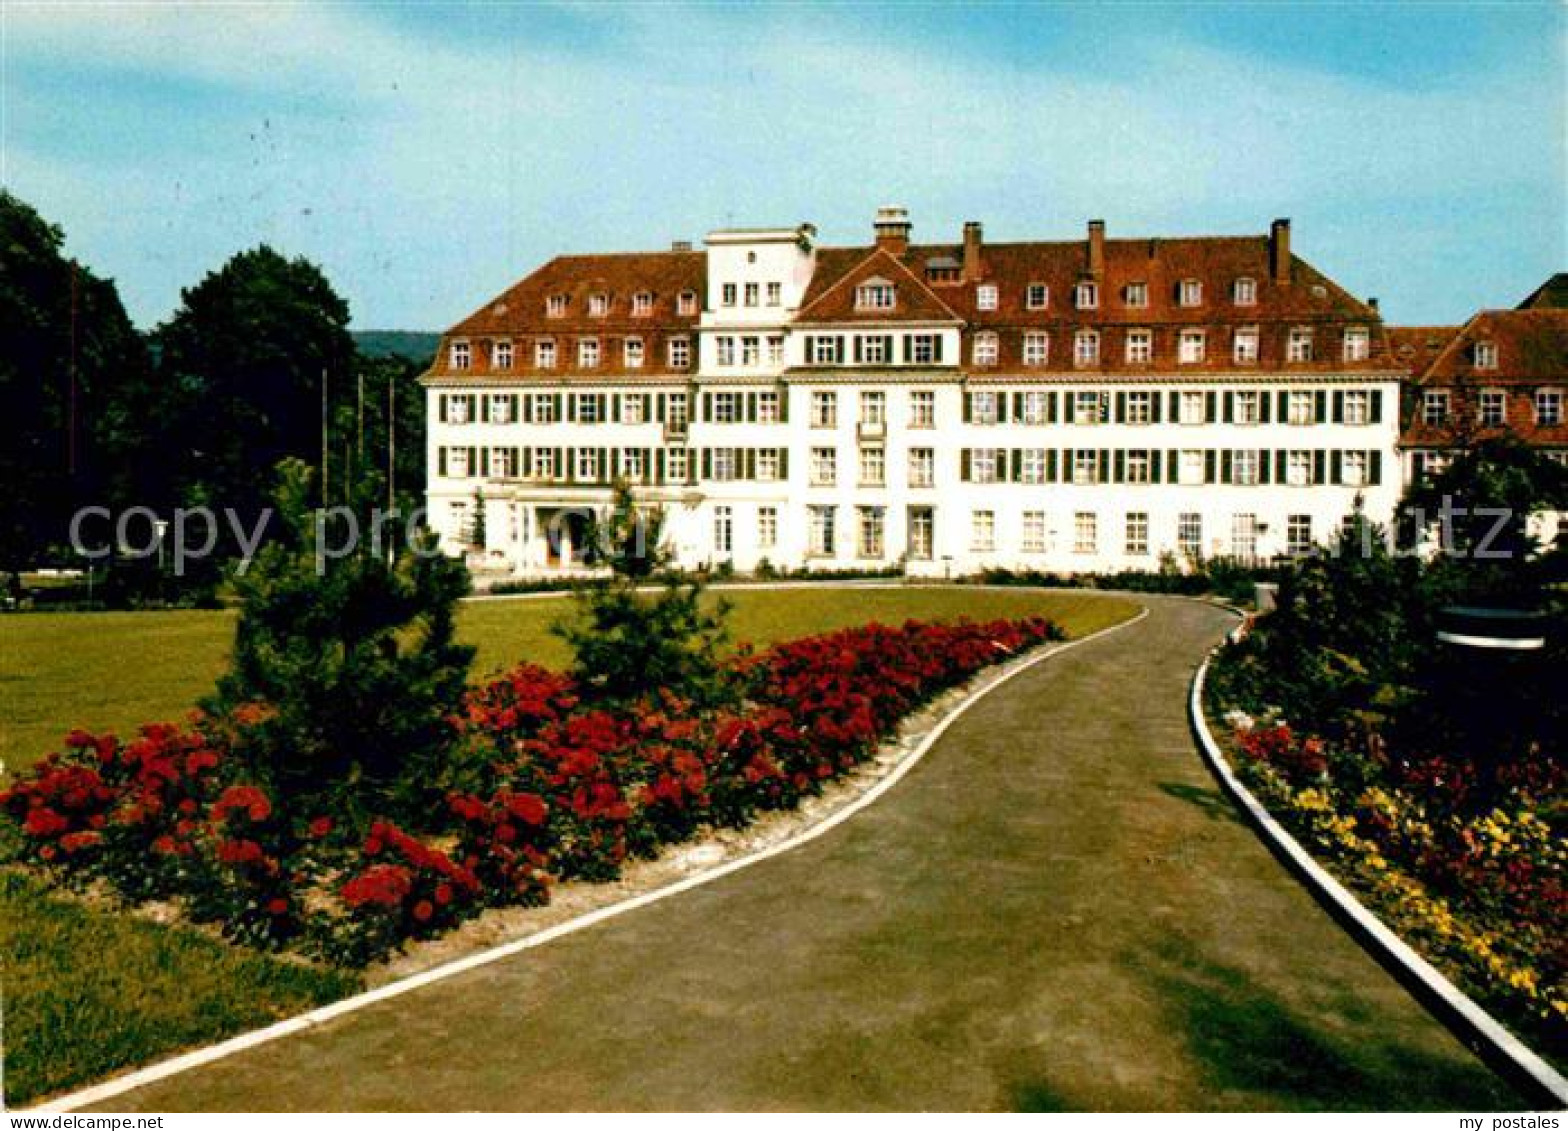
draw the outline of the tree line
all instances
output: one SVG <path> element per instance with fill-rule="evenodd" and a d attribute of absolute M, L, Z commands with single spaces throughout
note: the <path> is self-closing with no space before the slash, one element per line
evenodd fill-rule
<path fill-rule="evenodd" d="M 279 461 L 293 457 L 320 468 L 326 448 L 325 476 L 318 476 L 318 500 L 334 504 L 371 485 L 385 498 L 389 468 L 399 505 L 416 506 L 424 491 L 424 430 L 419 359 L 362 353 L 349 330 L 350 308 L 317 264 L 262 245 L 242 251 L 182 291 L 180 303 L 167 320 L 146 333 L 132 325 L 114 283 L 64 252 L 65 232 L 9 191 L 0 190 L 0 464 L 0 574 L 87 564 L 70 545 L 71 517 L 86 506 L 104 507 L 116 516 L 138 506 L 166 518 L 177 508 L 232 509 L 248 530 L 267 505 Z M 185 598 L 211 592 L 238 551 L 226 524 L 216 552 L 173 590 L 148 559 L 117 559 L 108 568 L 125 587 Z M 395 454 L 389 467 L 389 439 L 395 436 Z"/>

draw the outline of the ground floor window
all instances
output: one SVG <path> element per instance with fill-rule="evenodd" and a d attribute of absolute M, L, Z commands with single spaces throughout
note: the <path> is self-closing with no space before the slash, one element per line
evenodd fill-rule
<path fill-rule="evenodd" d="M 908 513 L 908 553 L 910 558 L 920 560 L 931 560 L 934 552 L 934 513 L 931 507 L 912 507 Z"/>
<path fill-rule="evenodd" d="M 1246 559 L 1255 557 L 1257 550 L 1257 520 L 1255 514 L 1247 513 L 1233 514 L 1232 529 L 1232 553 L 1239 558 Z"/>
<path fill-rule="evenodd" d="M 716 553 L 727 555 L 733 553 L 733 509 L 729 506 L 717 506 L 715 510 L 714 543 Z"/>
<path fill-rule="evenodd" d="M 758 511 L 758 543 L 761 548 L 772 548 L 776 546 L 778 534 L 778 509 L 774 506 L 761 506 Z"/>
<path fill-rule="evenodd" d="M 1074 552 L 1081 554 L 1092 554 L 1098 551 L 1098 530 L 1097 515 L 1092 512 L 1076 512 L 1074 524 Z"/>
<path fill-rule="evenodd" d="M 1147 512 L 1130 512 L 1126 515 L 1125 526 L 1125 552 L 1129 555 L 1146 555 L 1149 551 L 1149 517 Z"/>
<path fill-rule="evenodd" d="M 1203 546 L 1203 526 L 1201 514 L 1194 512 L 1185 512 L 1179 515 L 1177 537 L 1178 547 L 1183 554 L 1194 559 L 1201 557 Z"/>
<path fill-rule="evenodd" d="M 1287 552 L 1292 555 L 1303 555 L 1309 553 L 1313 546 L 1312 518 L 1310 514 L 1292 514 L 1287 518 Z"/>
<path fill-rule="evenodd" d="M 833 557 L 836 552 L 835 530 L 836 520 L 836 508 L 832 506 L 814 505 L 809 508 L 809 552 L 816 556 Z"/>
<path fill-rule="evenodd" d="M 864 506 L 858 508 L 859 536 L 858 552 L 860 557 L 878 559 L 883 558 L 884 552 L 885 508 L 878 506 Z"/>
<path fill-rule="evenodd" d="M 972 512 L 971 549 L 978 552 L 987 552 L 995 549 L 995 512 L 990 510 L 977 510 Z"/>
<path fill-rule="evenodd" d="M 1021 550 L 1026 553 L 1043 553 L 1046 549 L 1046 534 L 1045 513 L 1041 511 L 1026 511 L 1023 513 Z"/>

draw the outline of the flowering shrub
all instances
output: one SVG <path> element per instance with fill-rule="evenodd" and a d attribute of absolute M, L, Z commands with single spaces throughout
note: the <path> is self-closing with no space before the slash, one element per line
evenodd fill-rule
<path fill-rule="evenodd" d="M 665 691 L 611 707 L 581 701 L 572 679 L 528 664 L 467 695 L 451 716 L 470 770 L 413 834 L 388 821 L 374 820 L 360 843 L 341 815 L 356 810 L 355 799 L 336 799 L 328 816 L 243 779 L 234 744 L 246 742 L 244 720 L 207 721 L 210 733 L 150 725 L 132 743 L 78 733 L 0 796 L 23 860 L 64 879 L 104 878 L 129 900 L 177 895 L 191 918 L 216 921 L 230 937 L 265 946 L 304 942 L 335 962 L 357 965 L 383 956 L 407 939 L 437 936 L 484 906 L 542 903 L 555 879 L 613 880 L 631 856 L 648 856 L 711 825 L 741 826 L 759 810 L 790 807 L 869 757 L 907 714 L 985 667 L 1061 634 L 1044 619 L 986 623 L 870 625 L 740 654 L 721 669 L 732 690 L 709 710 Z"/>
<path fill-rule="evenodd" d="M 1496 797 L 1495 782 L 1478 794 L 1479 772 L 1469 761 L 1438 757 L 1388 757 L 1373 736 L 1369 752 L 1294 734 L 1287 725 L 1238 729 L 1239 773 L 1305 844 L 1327 859 L 1362 897 L 1471 993 L 1550 1046 L 1568 1040 L 1568 842 L 1563 837 L 1561 776 L 1542 771 L 1521 772 L 1498 803 L 1477 809 L 1476 796 Z"/>
<path fill-rule="evenodd" d="M 358 965 L 394 950 L 406 938 L 431 938 L 453 927 L 474 911 L 481 891 L 480 879 L 473 871 L 388 822 L 374 822 L 361 850 L 366 863 L 344 881 L 338 893 L 347 915 L 328 936 L 323 950 L 337 961 Z"/>

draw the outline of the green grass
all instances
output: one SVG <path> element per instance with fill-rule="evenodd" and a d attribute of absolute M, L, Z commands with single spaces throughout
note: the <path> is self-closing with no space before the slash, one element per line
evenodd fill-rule
<path fill-rule="evenodd" d="M 14 771 L 54 748 L 64 734 L 76 727 L 127 734 L 146 721 L 179 721 L 224 671 L 236 616 L 225 610 L 119 613 L 36 613 L 0 617 L 0 760 Z M 1040 613 L 1057 621 L 1070 635 L 1082 635 L 1127 617 L 1132 604 L 1118 599 L 1065 592 L 923 588 L 877 590 L 813 589 L 730 591 L 732 639 L 763 644 L 872 621 L 983 619 Z M 467 602 L 460 611 L 460 635 L 478 648 L 473 670 L 476 681 L 523 660 L 559 668 L 570 660 L 565 645 L 548 630 L 570 607 L 564 599 Z"/>
<path fill-rule="evenodd" d="M 267 1024 L 352 993 L 359 981 L 351 975 L 308 967 L 225 944 L 194 931 L 106 913 L 47 894 L 40 882 L 17 873 L 0 873 L 0 976 L 4 990 L 5 1098 L 10 1105 L 82 1085 L 110 1073 Z"/>
<path fill-rule="evenodd" d="M 111 1073 L 259 1026 L 353 991 L 353 978 L 231 947 L 187 928 L 167 927 L 49 895 L 38 880 L 0 871 L 0 989 L 4 992 L 5 1098 L 14 1103 L 77 1087 Z M 143 721 L 179 718 L 222 671 L 234 626 L 232 612 L 184 612 L 31 614 L 0 618 L 0 718 L 5 722 L 5 757 L 13 769 L 32 761 L 74 726 L 127 732 Z M 1083 635 L 1127 618 L 1135 609 L 1129 601 L 1080 594 L 950 589 L 854 590 L 824 589 L 730 592 L 732 638 L 762 644 L 872 621 L 980 619 L 1038 614 L 1050 617 L 1072 635 Z M 476 680 L 525 659 L 555 667 L 568 662 L 567 649 L 548 630 L 570 607 L 562 600 L 468 602 L 460 613 L 461 636 L 478 647 L 474 670 Z"/>

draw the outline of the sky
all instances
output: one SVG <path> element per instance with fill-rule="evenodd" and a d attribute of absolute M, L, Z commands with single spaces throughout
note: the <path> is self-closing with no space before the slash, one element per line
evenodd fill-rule
<path fill-rule="evenodd" d="M 1081 239 L 1087 218 L 1105 218 L 1111 237 L 1265 233 L 1273 217 L 1292 217 L 1294 250 L 1356 294 L 1379 297 L 1386 320 L 1399 324 L 1457 323 L 1480 307 L 1511 306 L 1568 261 L 1566 8 L 1557 4 L 1199 5 L 542 4 L 0 3 L 0 183 L 66 230 L 66 251 L 116 283 L 134 322 L 149 329 L 171 316 L 185 287 L 261 242 L 316 262 L 350 303 L 356 328 L 443 329 L 557 253 L 655 249 L 720 228 L 816 224 L 825 243 L 866 243 L 878 204 L 907 206 L 917 240 L 957 242 L 964 220 L 983 220 L 987 240 Z"/>

